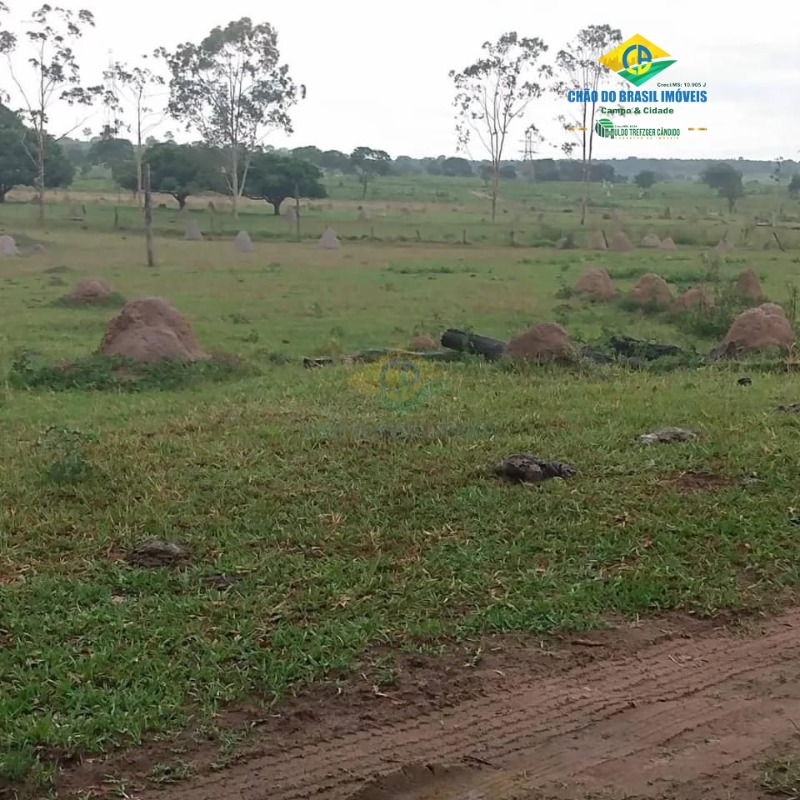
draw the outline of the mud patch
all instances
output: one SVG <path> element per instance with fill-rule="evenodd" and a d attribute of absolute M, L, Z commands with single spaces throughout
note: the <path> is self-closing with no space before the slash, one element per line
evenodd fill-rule
<path fill-rule="evenodd" d="M 737 485 L 738 481 L 730 477 L 707 472 L 682 472 L 672 475 L 660 482 L 661 486 L 690 494 L 709 492 Z"/>
<path fill-rule="evenodd" d="M 412 765 L 385 777 L 376 779 L 361 790 L 351 796 L 350 800 L 434 800 L 462 800 L 466 797 L 479 797 L 474 791 L 486 783 L 485 778 L 489 777 L 492 783 L 496 783 L 504 777 L 503 773 L 488 775 L 485 770 L 461 766 L 421 765 Z M 500 794 L 494 792 L 490 797 L 503 800 Z"/>

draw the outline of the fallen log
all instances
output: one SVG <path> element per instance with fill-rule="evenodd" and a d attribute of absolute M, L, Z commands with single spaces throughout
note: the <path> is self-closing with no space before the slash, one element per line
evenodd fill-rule
<path fill-rule="evenodd" d="M 680 356 L 684 354 L 682 350 L 676 346 L 645 342 L 626 336 L 612 336 L 610 342 L 611 347 L 620 355 L 630 357 L 638 357 L 648 360 L 655 360 L 659 358 L 670 356 Z"/>
<path fill-rule="evenodd" d="M 477 354 L 493 360 L 502 357 L 506 351 L 506 343 L 501 341 L 455 329 L 449 329 L 441 336 L 441 345 L 446 348 L 464 353 Z"/>

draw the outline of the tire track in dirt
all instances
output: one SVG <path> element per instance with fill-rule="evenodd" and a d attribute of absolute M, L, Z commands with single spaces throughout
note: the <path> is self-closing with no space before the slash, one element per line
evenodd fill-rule
<path fill-rule="evenodd" d="M 671 640 L 645 649 L 635 656 L 582 667 L 557 675 L 494 688 L 481 698 L 393 725 L 376 725 L 331 740 L 258 757 L 225 771 L 166 790 L 141 793 L 141 800 L 344 800 L 358 794 L 359 800 L 420 800 L 437 784 L 440 798 L 491 798 L 506 800 L 531 790 L 568 781 L 589 790 L 609 786 L 646 795 L 671 783 L 701 780 L 710 769 L 737 775 L 736 765 L 752 759 L 775 741 L 793 735 L 800 713 L 800 610 L 771 621 L 759 637 L 743 639 L 722 631 L 706 638 Z M 443 773 L 416 769 L 390 777 L 406 764 L 463 764 L 466 756 L 497 769 L 458 769 Z M 369 786 L 373 777 L 388 775 L 388 780 Z"/>

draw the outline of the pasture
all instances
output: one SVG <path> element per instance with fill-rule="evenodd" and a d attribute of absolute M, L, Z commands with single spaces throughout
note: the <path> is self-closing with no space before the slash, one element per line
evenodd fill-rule
<path fill-rule="evenodd" d="M 264 204 L 245 203 L 238 223 L 217 199 L 189 198 L 207 241 L 183 241 L 184 219 L 165 197 L 155 211 L 157 267 L 146 268 L 139 211 L 127 199 L 101 189 L 53 196 L 45 231 L 36 228 L 34 207 L 21 201 L 0 205 L 0 232 L 15 235 L 24 255 L 0 260 L 0 421 L 0 677 L 0 797 L 183 797 L 182 781 L 225 772 L 253 753 L 277 752 L 305 724 L 299 715 L 286 730 L 274 720 L 309 698 L 325 699 L 305 727 L 336 732 L 334 709 L 358 728 L 367 719 L 392 719 L 483 692 L 481 662 L 519 678 L 526 663 L 549 675 L 544 652 L 560 637 L 598 637 L 636 621 L 706 635 L 705 620 L 789 609 L 800 585 L 797 539 L 800 417 L 775 410 L 800 401 L 800 376 L 792 356 L 707 364 L 703 357 L 723 338 L 729 319 L 704 328 L 616 303 L 588 303 L 568 291 L 587 266 L 605 266 L 623 296 L 645 272 L 663 275 L 677 293 L 704 282 L 715 290 L 752 266 L 769 300 L 782 304 L 794 325 L 800 274 L 800 215 L 773 187 L 753 187 L 732 217 L 706 188 L 681 183 L 659 184 L 640 198 L 635 187 L 614 186 L 612 198 L 595 186 L 586 231 L 578 229 L 579 185 L 507 182 L 498 223 L 492 226 L 478 180 L 378 180 L 369 200 L 360 201 L 355 183 L 332 184 L 331 199 L 303 208 L 300 242 L 293 227 Z M 459 327 L 505 341 L 539 320 L 561 323 L 574 341 L 599 348 L 615 333 L 676 345 L 693 355 L 686 363 L 511 365 L 472 358 L 424 366 L 425 401 L 401 412 L 382 403 L 378 366 L 357 363 L 304 370 L 303 356 L 339 356 L 370 348 L 406 348 L 411 338 Z M 189 321 L 202 348 L 226 356 L 230 372 L 166 371 L 146 385 L 104 391 L 29 381 L 31 372 L 90 356 L 119 307 L 75 308 L 53 305 L 79 278 L 103 277 L 122 298 L 166 297 Z M 490 468 L 509 453 L 529 452 L 575 465 L 575 477 L 524 487 L 498 482 Z M 584 237 L 600 227 L 625 229 L 635 244 L 650 230 L 677 242 L 677 251 L 590 252 Z M 180 543 L 192 556 L 181 568 L 139 569 L 124 561 L 129 549 L 150 536 Z M 696 441 L 646 447 L 638 435 L 668 426 L 690 428 Z M 251 233 L 256 251 L 236 254 L 231 239 L 241 228 Z M 316 241 L 327 225 L 337 231 L 342 248 L 322 251 Z M 413 693 L 407 677 L 424 668 L 432 697 Z M 711 248 L 726 234 L 736 250 L 720 257 Z M 572 233 L 579 248 L 556 250 L 555 241 Z M 350 716 L 336 696 L 358 703 L 361 717 Z M 276 792 L 263 797 L 295 797 L 273 776 Z M 27 241 L 43 243 L 43 252 L 28 253 Z"/>

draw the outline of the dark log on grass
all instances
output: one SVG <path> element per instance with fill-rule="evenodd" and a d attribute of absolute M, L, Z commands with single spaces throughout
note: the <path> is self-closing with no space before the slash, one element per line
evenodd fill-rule
<path fill-rule="evenodd" d="M 481 355 L 489 359 L 498 359 L 506 353 L 506 342 L 454 329 L 449 329 L 441 336 L 441 345 L 446 348 L 461 352 Z"/>
<path fill-rule="evenodd" d="M 649 360 L 655 360 L 659 358 L 671 356 L 679 356 L 683 355 L 683 351 L 676 346 L 645 342 L 626 336 L 612 336 L 610 342 L 611 346 L 618 354 L 629 357 L 637 357 Z"/>

